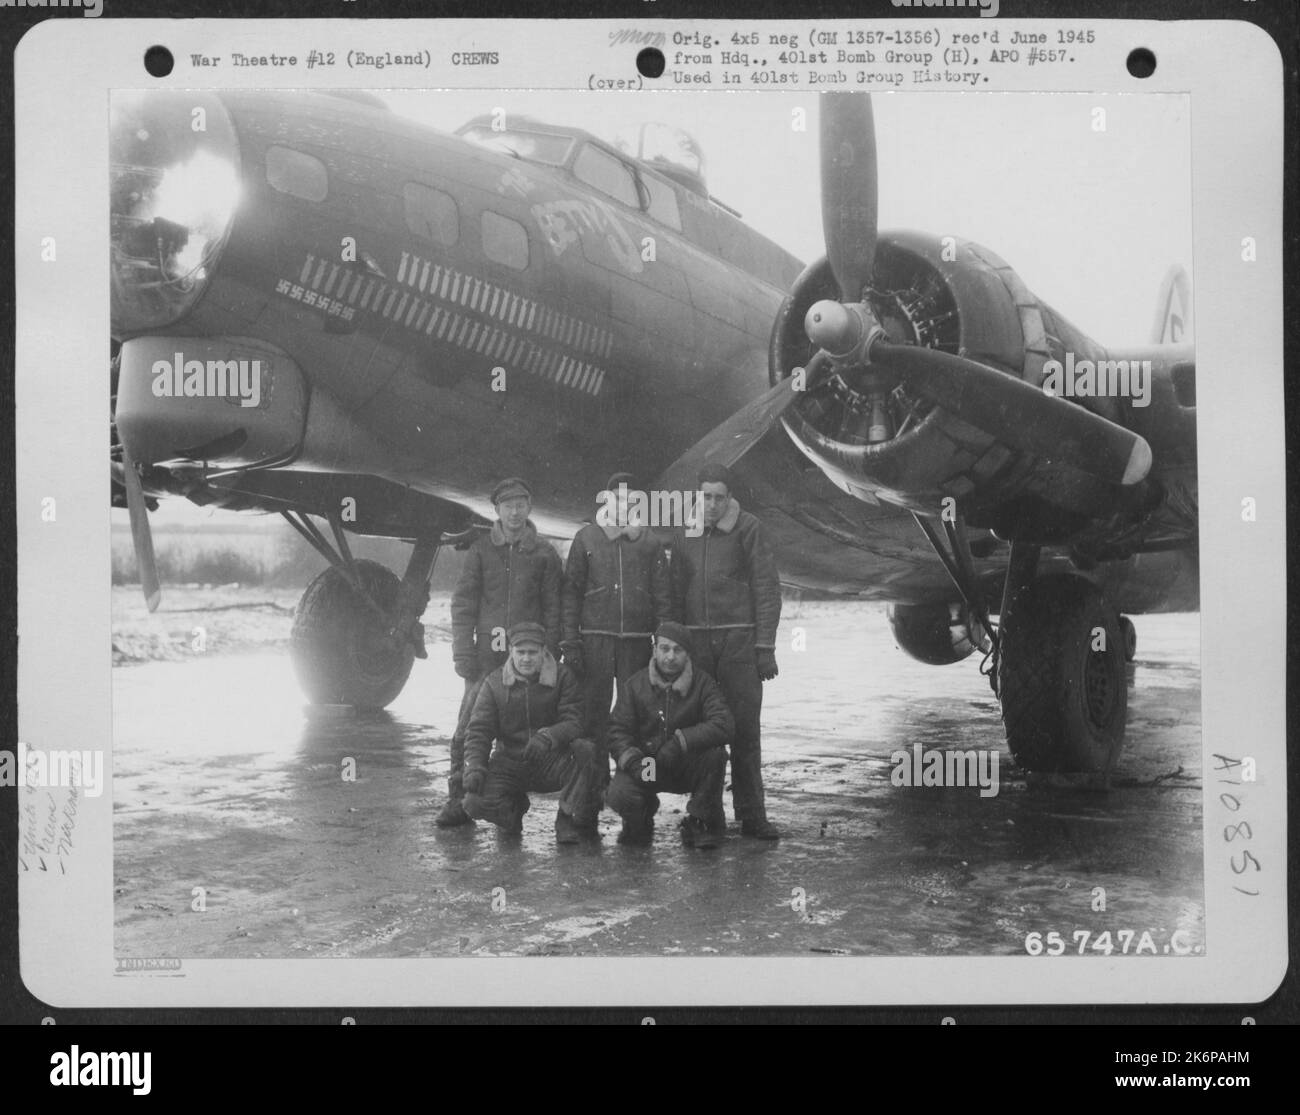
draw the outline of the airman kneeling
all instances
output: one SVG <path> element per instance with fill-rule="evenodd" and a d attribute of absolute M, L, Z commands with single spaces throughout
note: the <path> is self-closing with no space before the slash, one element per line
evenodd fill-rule
<path fill-rule="evenodd" d="M 582 737 L 583 701 L 579 680 L 546 649 L 547 633 L 541 624 L 523 621 L 508 630 L 509 658 L 502 666 L 487 675 L 474 702 L 465 738 L 464 808 L 469 817 L 493 822 L 506 834 L 522 832 L 522 816 L 530 808 L 529 792 L 560 792 L 555 824 L 556 843 L 567 844 L 598 835 L 599 795 L 593 792 L 600 774 L 594 742 Z"/>
<path fill-rule="evenodd" d="M 653 821 L 661 792 L 690 794 L 681 830 L 685 841 L 697 848 L 715 848 L 725 834 L 723 791 L 728 746 L 734 735 L 734 719 L 715 680 L 692 665 L 693 637 L 689 628 L 667 620 L 658 624 L 651 663 L 633 675 L 620 693 L 609 723 L 609 751 L 616 768 L 604 802 L 624 819 L 619 843 L 646 844 L 653 840 Z"/>

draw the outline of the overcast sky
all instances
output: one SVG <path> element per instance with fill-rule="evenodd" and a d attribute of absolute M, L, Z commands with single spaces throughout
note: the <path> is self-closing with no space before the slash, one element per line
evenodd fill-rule
<path fill-rule="evenodd" d="M 1110 345 L 1147 342 L 1161 279 L 1171 262 L 1191 268 L 1191 215 L 1188 105 L 1183 96 L 1007 93 L 875 93 L 873 99 L 878 149 L 881 228 L 910 228 L 973 239 L 1003 256 L 1036 294 L 1097 340 Z M 805 261 L 822 254 L 818 176 L 818 95 L 753 92 L 560 93 L 438 92 L 383 92 L 394 111 L 447 131 L 497 106 L 559 124 L 571 123 L 609 139 L 629 124 L 659 120 L 693 133 L 707 158 L 710 193 L 742 213 L 746 221 Z M 795 132 L 790 125 L 795 106 L 807 109 L 807 132 Z M 1093 130 L 1093 108 L 1106 108 L 1106 131 Z"/>

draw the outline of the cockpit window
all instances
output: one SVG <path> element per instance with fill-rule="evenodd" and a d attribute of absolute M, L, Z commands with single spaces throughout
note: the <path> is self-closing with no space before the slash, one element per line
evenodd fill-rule
<path fill-rule="evenodd" d="M 406 183 L 403 188 L 403 196 L 406 224 L 413 233 L 436 243 L 450 246 L 455 244 L 459 237 L 459 214 L 455 200 L 445 192 L 417 183 Z"/>
<path fill-rule="evenodd" d="M 328 176 L 324 162 L 313 156 L 284 146 L 274 145 L 267 148 L 265 162 L 267 181 L 275 190 L 314 202 L 324 201 L 328 193 Z"/>
<path fill-rule="evenodd" d="M 485 256 L 490 259 L 516 270 L 527 269 L 529 258 L 528 238 L 525 228 L 516 221 L 489 210 L 484 210 L 481 219 L 482 242 Z"/>
<path fill-rule="evenodd" d="M 703 180 L 706 176 L 706 165 L 703 150 L 696 139 L 680 128 L 660 123 L 645 124 L 640 130 L 638 156 L 648 162 L 659 161 L 680 167 Z"/>
<path fill-rule="evenodd" d="M 585 144 L 573 163 L 573 173 L 579 180 L 622 203 L 637 210 L 641 208 L 640 199 L 632 171 L 622 160 L 590 144 Z"/>
<path fill-rule="evenodd" d="M 497 131 L 485 126 L 473 126 L 460 133 L 466 139 L 485 148 L 517 157 L 523 160 L 558 166 L 566 161 L 574 141 L 572 137 L 515 129 Z"/>
<path fill-rule="evenodd" d="M 661 123 L 647 123 L 630 126 L 619 133 L 615 141 L 618 148 L 703 197 L 709 197 L 706 181 L 706 164 L 702 148 L 690 134 L 679 128 Z"/>
<path fill-rule="evenodd" d="M 645 189 L 647 201 L 646 210 L 649 216 L 669 227 L 678 231 L 682 228 L 676 191 L 673 187 L 649 174 L 643 174 L 640 179 Z"/>

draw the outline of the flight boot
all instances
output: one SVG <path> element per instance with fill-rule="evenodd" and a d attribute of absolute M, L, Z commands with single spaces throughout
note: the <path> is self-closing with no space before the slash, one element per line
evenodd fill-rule
<path fill-rule="evenodd" d="M 634 846 L 645 846 L 653 843 L 654 831 L 653 810 L 648 810 L 636 815 L 624 816 L 621 830 L 617 839 L 617 843 Z"/>
<path fill-rule="evenodd" d="M 782 833 L 775 825 L 764 817 L 757 818 L 745 818 L 741 824 L 741 832 L 743 836 L 756 838 L 767 841 L 775 841 L 780 839 Z"/>
<path fill-rule="evenodd" d="M 496 823 L 501 835 L 516 837 L 522 835 L 522 812 L 513 807 L 506 807 L 498 816 Z"/>
<path fill-rule="evenodd" d="M 716 848 L 721 841 L 722 837 L 715 827 L 708 824 L 703 818 L 688 814 L 681 821 L 681 836 L 685 845 L 701 850 Z"/>
<path fill-rule="evenodd" d="M 435 817 L 435 824 L 440 827 L 453 827 L 472 823 L 472 819 L 465 811 L 463 805 L 463 787 L 459 779 L 453 779 L 448 781 L 448 799 Z"/>
<path fill-rule="evenodd" d="M 573 817 L 569 814 L 557 809 L 555 823 L 555 837 L 557 845 L 569 845 L 579 843 L 583 836 L 583 832 Z"/>

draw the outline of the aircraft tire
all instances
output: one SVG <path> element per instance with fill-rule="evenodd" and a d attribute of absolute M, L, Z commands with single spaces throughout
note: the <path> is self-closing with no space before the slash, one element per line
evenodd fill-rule
<path fill-rule="evenodd" d="M 1008 746 L 1019 765 L 1029 771 L 1108 773 L 1119 755 L 1124 739 L 1127 714 L 1127 685 L 1125 669 L 1125 642 L 1119 616 L 1091 582 L 1079 576 L 1045 577 L 1028 590 L 1003 626 L 999 659 L 999 688 Z M 1093 649 L 1100 629 L 1104 634 L 1104 649 Z"/>
<path fill-rule="evenodd" d="M 379 617 L 358 597 L 339 569 L 330 566 L 307 586 L 298 604 L 290 639 L 290 653 L 298 679 L 310 704 L 346 704 L 362 710 L 379 710 L 391 703 L 403 689 L 412 668 L 415 648 L 407 642 L 396 643 L 388 638 Z M 375 561 L 359 560 L 354 563 L 357 574 L 370 596 L 384 609 L 393 607 L 401 583 L 395 574 Z"/>
<path fill-rule="evenodd" d="M 1120 616 L 1120 623 L 1124 647 L 1124 657 L 1126 662 L 1132 662 L 1136 659 L 1137 641 L 1137 635 L 1135 626 L 1130 618 L 1126 616 Z"/>

